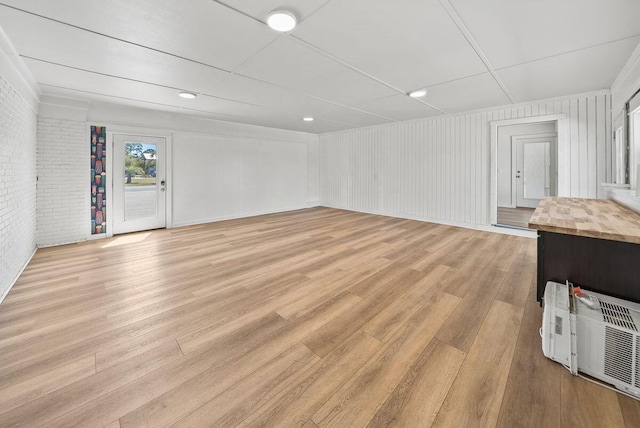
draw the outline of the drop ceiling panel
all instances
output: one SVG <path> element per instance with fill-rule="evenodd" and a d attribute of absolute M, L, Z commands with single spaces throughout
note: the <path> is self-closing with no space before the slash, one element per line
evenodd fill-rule
<path fill-rule="evenodd" d="M 509 100 L 500 87 L 489 73 L 479 75 L 449 82 L 428 88 L 428 92 L 425 101 L 449 113 L 461 112 L 479 109 L 493 106 L 497 106 L 509 104 Z"/>
<path fill-rule="evenodd" d="M 112 123 L 127 124 L 136 122 L 136 114 L 141 112 L 131 111 L 126 107 L 133 107 L 139 109 L 143 109 L 145 113 L 150 112 L 150 114 L 170 118 L 171 113 L 186 114 L 194 117 L 209 118 L 227 121 L 230 121 L 228 116 L 221 115 L 213 113 L 204 113 L 193 111 L 170 105 L 162 105 L 129 99 L 119 99 L 95 93 L 88 93 L 72 89 L 44 86 L 43 89 L 43 95 L 47 95 L 71 99 L 85 100 L 91 103 L 92 107 L 89 111 L 90 115 L 101 111 L 105 106 L 110 113 L 109 120 Z M 87 120 L 100 120 L 101 114 L 99 113 L 94 117 L 88 117 Z M 121 106 L 124 108 L 115 110 L 108 107 L 114 105 Z M 120 117 L 120 120 L 115 120 L 110 116 L 114 114 L 114 110 L 116 115 Z"/>
<path fill-rule="evenodd" d="M 441 112 L 405 95 L 399 94 L 364 103 L 356 107 L 366 111 L 398 120 L 406 120 L 433 116 L 442 114 Z"/>
<path fill-rule="evenodd" d="M 209 64 L 227 70 L 231 70 L 276 38 L 278 34 L 263 24 L 236 12 L 211 0 L 189 0 L 188 3 L 177 1 L 172 2 L 152 0 L 133 1 L 129 0 L 64 0 L 48 1 L 26 0 L 8 0 L 3 3 L 100 33 Z M 8 8 L 0 6 L 0 15 L 4 15 Z"/>
<path fill-rule="evenodd" d="M 127 110 L 126 107 L 133 107 L 149 111 L 161 116 L 170 117 L 170 113 L 188 114 L 193 117 L 207 118 L 244 123 L 253 123 L 239 120 L 234 117 L 221 114 L 211 113 L 194 110 L 185 109 L 181 107 L 147 102 L 130 99 L 121 99 L 107 95 L 96 93 L 89 93 L 77 90 L 57 87 L 43 86 L 43 94 L 58 97 L 86 100 L 94 104 L 94 107 L 117 105 L 125 107 L 121 110 L 119 110 L 115 113 L 120 115 L 120 119 L 116 120 L 109 116 L 109 120 L 115 123 L 127 124 L 136 122 L 136 112 Z M 101 120 L 99 112 L 95 119 L 90 117 L 87 120 Z M 114 113 L 113 109 L 109 109 L 110 114 Z M 92 107 L 90 113 L 95 111 Z"/>
<path fill-rule="evenodd" d="M 449 113 L 510 104 L 508 99 L 441 4 L 451 3 L 518 102 L 608 88 L 640 39 L 640 0 L 488 0 L 481 2 L 472 0 L 297 0 L 287 4 L 277 0 L 190 0 L 186 2 L 147 0 L 1 0 L 0 25 L 20 53 L 26 61 L 45 92 L 60 91 L 79 98 L 108 101 L 166 111 L 177 111 L 224 120 L 312 132 L 324 132 L 437 115 L 441 113 L 399 93 L 427 86 L 429 93 L 425 101 Z M 286 36 L 272 31 L 262 22 L 269 11 L 289 5 L 301 18 L 299 27 Z M 176 97 L 177 88 L 201 93 L 195 101 L 186 101 Z M 299 119 L 307 115 L 318 118 L 310 124 Z"/>
<path fill-rule="evenodd" d="M 0 16 L 0 24 L 5 30 L 21 55 L 57 63 L 63 65 L 130 79 L 200 92 L 206 92 L 212 84 L 226 77 L 228 73 L 170 56 L 158 52 L 104 37 L 22 13 L 5 8 Z M 59 73 L 64 74 L 71 71 L 60 69 Z"/>
<path fill-rule="evenodd" d="M 296 120 L 283 124 L 283 128 L 296 131 L 320 134 L 321 133 L 333 132 L 343 130 L 354 128 L 354 126 L 321 119 L 316 119 L 312 122 L 307 122 Z"/>
<path fill-rule="evenodd" d="M 185 100 L 179 99 L 175 101 L 172 92 L 161 98 L 154 98 L 156 101 L 143 101 L 128 97 L 126 93 L 133 91 L 140 94 L 140 88 L 126 87 L 115 90 L 107 86 L 108 82 L 96 82 L 97 85 L 103 85 L 107 92 L 91 92 L 43 85 L 43 94 L 86 100 L 95 102 L 113 104 L 146 109 L 151 109 L 158 112 L 187 114 L 192 116 L 283 129 L 312 133 L 332 132 L 355 127 L 350 125 L 319 119 L 309 123 L 294 115 L 262 109 L 254 106 L 242 106 L 204 97 L 193 100 Z M 122 113 L 122 124 L 131 119 L 130 113 Z M 94 88 L 87 88 L 90 91 Z"/>
<path fill-rule="evenodd" d="M 618 42 L 553 57 L 500 70 L 498 74 L 518 102 L 547 98 L 590 91 L 596 89 L 605 89 L 609 88 L 635 48 L 640 42 L 640 36 Z"/>
<path fill-rule="evenodd" d="M 283 129 L 289 129 L 287 123 L 290 122 L 285 119 L 268 119 L 253 117 L 238 117 L 186 109 L 181 109 L 169 106 L 163 106 L 160 108 L 154 108 L 153 112 L 159 115 L 167 118 L 165 122 L 169 123 L 173 114 L 187 115 L 191 118 L 205 120 L 213 119 L 221 121 Z M 104 121 L 104 117 L 108 117 L 110 122 L 115 123 L 127 124 L 130 123 L 134 124 L 138 121 L 130 118 L 135 118 L 140 112 L 137 110 L 130 110 L 125 109 L 114 111 L 114 108 L 107 108 L 106 113 L 100 111 L 101 106 L 109 106 L 110 100 L 97 97 L 91 99 L 97 103 L 89 112 L 88 120 L 99 121 Z M 122 105 L 139 109 L 149 109 L 149 105 L 143 102 L 128 101 Z"/>
<path fill-rule="evenodd" d="M 495 68 L 501 68 L 634 36 L 640 35 L 640 1 L 632 0 L 535 0 L 488 0 L 484 1 L 470 0 L 449 0 Z"/>
<path fill-rule="evenodd" d="M 183 115 L 188 115 L 193 118 L 214 119 L 222 121 L 247 124 L 282 129 L 294 129 L 288 125 L 295 119 L 286 116 L 268 117 L 263 117 L 259 115 L 243 116 L 237 116 L 205 111 L 196 109 L 184 108 L 167 105 L 162 105 L 129 99 L 123 100 L 117 100 L 108 96 L 102 96 L 98 94 L 89 94 L 67 89 L 44 87 L 45 94 L 72 98 L 76 98 L 80 97 L 97 103 L 98 106 L 103 105 L 111 105 L 116 104 L 129 107 L 133 107 L 168 115 L 171 113 L 175 113 Z M 114 111 L 113 109 L 108 109 L 109 115 L 109 120 L 115 123 L 128 124 L 135 124 L 137 121 L 135 114 L 140 112 L 123 110 L 120 114 L 120 119 L 116 120 L 112 118 Z M 101 114 L 95 108 L 89 111 L 96 114 L 95 118 L 87 120 L 103 120 Z"/>
<path fill-rule="evenodd" d="M 366 72 L 391 84 L 406 92 L 422 87 L 487 71 L 485 66 L 437 0 L 404 0 L 400 2 L 381 0 L 334 0 L 300 25 L 293 34 Z"/>
<path fill-rule="evenodd" d="M 392 122 L 393 118 L 384 117 L 347 107 L 334 105 L 328 109 L 318 114 L 317 117 L 327 120 L 347 124 L 349 128 L 363 127 Z"/>
<path fill-rule="evenodd" d="M 280 87 L 240 75 L 235 74 L 228 77 L 215 86 L 214 92 L 216 96 L 244 102 L 278 109 L 299 115 L 300 117 L 312 115 L 312 116 L 324 111 L 332 106 L 332 104 L 315 98 L 302 95 Z"/>
<path fill-rule="evenodd" d="M 395 91 L 336 62 L 296 42 L 289 37 L 283 36 L 263 50 L 246 63 L 237 69 L 238 73 L 261 80 L 277 84 L 297 91 L 342 104 L 351 105 L 393 94 Z"/>
<path fill-rule="evenodd" d="M 227 120 L 236 121 L 241 117 L 245 123 L 256 123 L 247 121 L 251 119 L 259 120 L 263 123 L 271 120 L 281 122 L 293 121 L 297 116 L 287 113 L 258 106 L 217 98 L 202 95 L 192 100 L 186 100 L 178 97 L 175 91 L 167 88 L 161 88 L 138 82 L 134 82 L 72 70 L 60 74 L 60 67 L 50 64 L 27 60 L 27 64 L 43 87 L 44 92 L 48 92 L 50 87 L 69 89 L 73 89 L 90 97 L 97 97 L 109 102 L 147 102 L 148 108 L 155 106 L 159 108 L 168 107 L 187 109 L 204 114 L 209 113 L 226 116 Z"/>

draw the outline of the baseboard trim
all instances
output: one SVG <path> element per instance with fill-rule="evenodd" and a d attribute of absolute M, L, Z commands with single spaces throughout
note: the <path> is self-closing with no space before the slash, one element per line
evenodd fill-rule
<path fill-rule="evenodd" d="M 187 222 L 174 222 L 171 228 L 175 228 L 209 223 L 228 220 L 260 216 L 265 215 L 306 209 L 311 207 L 306 205 L 295 206 L 271 210 L 259 211 L 234 215 L 222 216 L 214 217 L 203 219 L 195 220 Z"/>
<path fill-rule="evenodd" d="M 359 210 L 335 206 L 329 204 L 321 203 L 320 206 L 330 208 L 338 209 L 342 210 L 383 216 L 397 218 L 420 221 L 465 228 L 468 229 L 478 230 L 502 234 L 514 235 L 532 238 L 536 238 L 536 233 L 533 231 L 528 231 L 504 228 L 481 224 L 475 224 L 460 222 L 442 220 L 415 216 L 375 211 L 371 210 Z"/>
<path fill-rule="evenodd" d="M 86 236 L 82 238 L 75 240 L 62 241 L 53 243 L 38 243 L 36 248 L 44 248 L 61 246 L 66 245 L 76 244 L 80 243 L 94 239 L 98 239 L 107 238 L 106 234 L 102 234 L 100 235 Z"/>
<path fill-rule="evenodd" d="M 31 261 L 38 249 L 39 248 L 35 247 L 32 253 L 13 280 L 8 288 L 0 297 L 0 304 L 3 304 L 2 303 L 17 281 Z"/>
<path fill-rule="evenodd" d="M 321 206 L 331 208 L 364 213 L 383 216 L 397 218 L 420 221 L 453 226 L 466 228 L 469 229 L 480 229 L 486 225 L 480 225 L 468 223 L 435 219 L 424 217 L 414 216 L 406 214 L 392 213 L 374 210 L 364 210 L 348 208 L 322 203 Z"/>

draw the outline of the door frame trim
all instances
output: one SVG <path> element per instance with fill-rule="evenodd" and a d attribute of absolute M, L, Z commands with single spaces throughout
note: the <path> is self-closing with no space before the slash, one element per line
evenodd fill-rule
<path fill-rule="evenodd" d="M 557 134 L 557 145 L 558 155 L 557 159 L 558 171 L 558 196 L 569 196 L 570 170 L 569 141 L 567 140 L 568 132 L 568 121 L 566 113 L 504 120 L 490 121 L 490 166 L 489 189 L 489 218 L 491 226 L 496 226 L 497 222 L 497 203 L 498 197 L 497 186 L 497 148 L 499 128 L 505 126 L 549 122 L 556 122 Z"/>
<path fill-rule="evenodd" d="M 107 187 L 112 190 L 107 194 L 107 205 L 110 210 L 113 205 L 113 158 L 114 136 L 119 135 L 144 136 L 149 137 L 164 138 L 166 142 L 166 159 L 165 168 L 167 184 L 166 189 L 166 207 L 165 211 L 166 223 L 165 229 L 169 229 L 173 227 L 172 209 L 173 205 L 173 174 L 172 170 L 173 138 L 173 133 L 169 131 L 160 130 L 152 128 L 146 128 L 106 124 L 107 134 L 106 138 L 109 144 L 110 154 L 107 158 Z M 107 237 L 113 237 L 113 213 L 107 214 Z"/>

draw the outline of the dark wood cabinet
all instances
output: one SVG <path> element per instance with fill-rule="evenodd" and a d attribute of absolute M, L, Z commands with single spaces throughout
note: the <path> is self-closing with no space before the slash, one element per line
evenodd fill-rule
<path fill-rule="evenodd" d="M 538 235 L 537 300 L 541 302 L 547 280 L 563 283 L 567 280 L 586 289 L 640 303 L 640 244 L 545 231 L 539 230 Z"/>
<path fill-rule="evenodd" d="M 530 228 L 538 230 L 537 300 L 542 301 L 547 280 L 563 283 L 567 280 L 588 290 L 640 303 L 640 214 L 612 200 L 552 197 L 547 197 L 540 202 L 529 223 Z"/>

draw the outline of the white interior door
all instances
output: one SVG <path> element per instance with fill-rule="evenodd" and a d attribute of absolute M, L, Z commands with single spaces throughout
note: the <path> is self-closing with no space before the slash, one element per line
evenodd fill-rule
<path fill-rule="evenodd" d="M 516 163 L 515 167 L 516 193 L 516 206 L 535 208 L 543 197 L 557 195 L 557 169 L 555 156 L 556 148 L 556 138 L 530 138 L 516 140 Z"/>
<path fill-rule="evenodd" d="M 136 231 L 161 228 L 166 227 L 166 138 L 115 134 L 113 140 L 113 205 L 112 209 L 114 234 L 125 233 Z"/>

